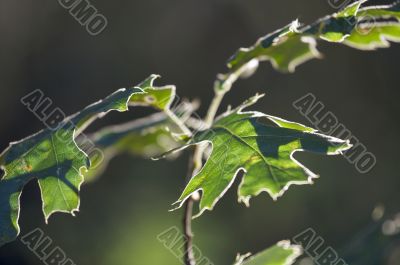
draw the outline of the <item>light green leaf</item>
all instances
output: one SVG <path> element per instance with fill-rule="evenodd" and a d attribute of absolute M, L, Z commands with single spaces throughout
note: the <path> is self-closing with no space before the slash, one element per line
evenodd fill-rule
<path fill-rule="evenodd" d="M 390 46 L 390 41 L 395 42 L 400 42 L 400 23 L 392 21 L 385 21 L 377 22 L 379 21 L 371 22 L 367 21 L 364 23 L 360 24 L 356 31 L 355 29 L 350 36 L 344 40 L 344 44 L 348 45 L 348 46 L 363 50 L 375 50 L 379 48 L 386 48 Z"/>
<path fill-rule="evenodd" d="M 201 132 L 194 136 L 190 144 L 211 143 L 212 147 L 211 154 L 200 172 L 191 179 L 177 202 L 181 206 L 187 198 L 197 191 L 202 190 L 202 197 L 200 201 L 200 214 L 206 209 L 211 210 L 233 183 L 240 170 L 245 172 L 243 179 L 238 190 L 239 202 L 243 202 L 248 205 L 250 198 L 266 191 L 275 200 L 282 195 L 292 185 L 311 184 L 316 175 L 293 158 L 293 154 L 298 151 L 304 151 L 327 155 L 336 155 L 352 146 L 347 142 L 333 137 L 320 134 L 308 127 L 258 112 L 242 112 L 243 108 L 255 102 L 260 96 L 256 96 L 235 110 L 226 113 L 217 119 L 211 128 Z"/>
<path fill-rule="evenodd" d="M 291 72 L 294 71 L 296 66 L 312 58 L 316 58 L 320 56 L 319 52 L 315 48 L 316 44 L 315 40 L 311 38 L 306 38 L 298 33 L 299 24 L 297 20 L 289 25 L 281 29 L 258 40 L 255 45 L 249 48 L 241 48 L 228 62 L 228 67 L 231 68 L 232 72 L 240 71 L 240 68 L 244 67 L 253 60 L 264 61 L 269 60 L 275 68 L 281 71 L 287 71 Z"/>
<path fill-rule="evenodd" d="M 350 4 L 335 14 L 333 16 L 337 18 L 345 18 L 349 17 L 356 16 L 359 11 L 360 7 L 363 3 L 367 2 L 367 0 L 358 0 L 360 1 L 355 1 L 355 2 Z"/>
<path fill-rule="evenodd" d="M 137 86 L 141 88 L 146 93 L 142 94 L 136 94 L 131 97 L 129 105 L 137 106 L 138 105 L 150 106 L 155 108 L 159 110 L 164 110 L 169 109 L 171 104 L 175 97 L 176 91 L 176 87 L 172 85 L 169 85 L 161 87 L 155 87 L 153 84 L 155 80 L 161 76 L 157 75 L 151 75 L 150 77 Z"/>
<path fill-rule="evenodd" d="M 397 1 L 392 4 L 388 5 L 372 6 L 365 7 L 359 10 L 358 15 L 359 17 L 364 18 L 371 18 L 375 17 L 382 18 L 395 18 L 400 19 L 400 2 L 398 1 Z"/>
<path fill-rule="evenodd" d="M 365 0 L 360 1 L 356 1 L 337 13 L 320 19 L 311 25 L 302 26 L 296 21 L 281 29 L 258 40 L 254 45 L 249 48 L 241 48 L 228 62 L 228 67 L 232 70 L 226 77 L 237 74 L 242 67 L 247 68 L 249 64 L 255 65 L 254 60 L 261 61 L 270 61 L 275 69 L 284 72 L 293 72 L 298 65 L 313 58 L 319 58 L 320 54 L 316 48 L 317 42 L 320 40 L 331 42 L 343 43 L 354 48 L 368 50 L 387 47 L 389 46 L 388 41 L 400 42 L 400 3 L 398 2 L 389 6 L 373 6 L 361 8 Z"/>
<path fill-rule="evenodd" d="M 124 124 L 107 127 L 95 133 L 89 137 L 92 140 L 96 147 L 102 149 L 104 156 L 104 160 L 95 168 L 92 167 L 85 175 L 85 181 L 93 180 L 103 172 L 112 158 L 121 153 L 128 153 L 146 158 L 150 158 L 159 155 L 180 146 L 185 142 L 174 135 L 180 133 L 180 128 L 169 117 L 166 113 L 160 112 L 147 117 Z M 175 109 L 175 114 L 183 121 L 187 120 L 196 108 L 195 104 L 184 102 Z"/>
<path fill-rule="evenodd" d="M 233 265 L 290 265 L 294 263 L 296 259 L 302 254 L 302 247 L 295 245 L 291 245 L 289 241 L 279 241 L 276 245 L 269 248 L 251 257 L 247 258 L 250 255 L 239 256 L 235 264 Z"/>
<path fill-rule="evenodd" d="M 60 212 L 74 213 L 79 210 L 79 192 L 83 179 L 83 174 L 90 164 L 87 154 L 76 144 L 75 139 L 88 125 L 96 119 L 102 117 L 110 111 L 115 110 L 121 112 L 128 110 L 128 105 L 133 95 L 144 94 L 143 90 L 139 86 L 134 88 L 120 89 L 106 98 L 87 107 L 81 111 L 65 119 L 59 125 L 56 130 L 47 129 L 17 142 L 13 142 L 0 156 L 0 165 L 4 173 L 0 181 L 0 246 L 15 239 L 20 229 L 18 223 L 20 208 L 20 203 L 19 199 L 24 185 L 33 179 L 38 179 L 46 222 L 53 213 Z M 147 80 L 155 80 L 153 76 Z"/>

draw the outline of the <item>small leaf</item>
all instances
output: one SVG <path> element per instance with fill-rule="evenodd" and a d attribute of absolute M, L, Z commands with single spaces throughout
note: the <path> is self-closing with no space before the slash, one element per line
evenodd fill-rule
<path fill-rule="evenodd" d="M 160 87 L 154 87 L 153 83 L 154 83 L 155 79 L 161 77 L 157 75 L 151 75 L 150 77 L 137 86 L 141 88 L 146 93 L 133 95 L 130 100 L 130 105 L 136 106 L 139 105 L 150 106 L 155 108 L 159 110 L 164 110 L 169 109 L 170 106 L 175 97 L 176 91 L 175 86 L 171 85 Z"/>
<path fill-rule="evenodd" d="M 290 245 L 290 241 L 279 241 L 276 245 L 269 248 L 248 258 L 246 258 L 250 255 L 239 256 L 235 264 L 233 265 L 290 265 L 294 263 L 296 259 L 302 254 L 302 247 L 295 245 Z"/>
<path fill-rule="evenodd" d="M 201 171 L 191 179 L 177 202 L 181 206 L 187 198 L 197 191 L 202 190 L 202 197 L 200 201 L 200 215 L 205 209 L 212 210 L 214 206 L 230 187 L 240 171 L 245 172 L 238 191 L 239 201 L 248 205 L 250 198 L 266 191 L 275 200 L 284 194 L 291 185 L 311 184 L 316 175 L 293 158 L 293 154 L 298 151 L 304 151 L 327 155 L 336 155 L 352 146 L 347 142 L 333 137 L 320 134 L 308 127 L 258 112 L 242 112 L 242 109 L 256 100 L 251 100 L 245 104 L 234 110 L 226 113 L 217 119 L 211 128 L 201 132 L 194 136 L 190 144 L 199 144 L 205 142 L 212 143 L 212 152 Z"/>
<path fill-rule="evenodd" d="M 365 23 L 360 24 L 357 30 L 354 31 L 349 37 L 344 40 L 344 44 L 358 49 L 365 50 L 375 50 L 378 48 L 386 48 L 390 46 L 390 41 L 395 42 L 400 42 L 400 24 L 397 22 L 386 20 L 388 21 L 374 22 L 365 21 Z"/>
<path fill-rule="evenodd" d="M 244 67 L 254 59 L 261 61 L 270 60 L 274 68 L 284 72 L 286 71 L 293 72 L 296 66 L 312 58 L 317 58 L 321 56 L 315 47 L 316 45 L 316 41 L 310 38 L 305 38 L 298 33 L 299 24 L 297 20 L 287 26 L 258 40 L 256 44 L 249 48 L 241 48 L 228 62 L 228 67 L 232 69 L 232 72 L 237 71 L 241 68 Z"/>

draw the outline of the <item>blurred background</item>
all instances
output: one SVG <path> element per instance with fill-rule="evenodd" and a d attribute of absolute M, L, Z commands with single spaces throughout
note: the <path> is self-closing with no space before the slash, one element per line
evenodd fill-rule
<path fill-rule="evenodd" d="M 249 47 L 258 38 L 298 18 L 304 23 L 309 23 L 322 16 L 336 11 L 324 0 L 293 1 L 237 0 L 175 0 L 117 1 L 95 0 L 90 1 L 108 20 L 108 27 L 99 36 L 92 36 L 55 0 L 0 0 L 0 149 L 4 151 L 9 142 L 21 139 L 45 127 L 20 101 L 21 97 L 39 88 L 68 115 L 122 87 L 133 86 L 154 72 L 163 76 L 156 84 L 176 84 L 179 97 L 202 100 L 199 113 L 203 115 L 213 95 L 212 86 L 217 73 L 226 71 L 225 62 L 239 47 Z M 310 226 L 331 246 L 350 259 L 348 264 L 400 264 L 398 239 L 381 234 L 381 224 L 370 217 L 374 209 L 390 216 L 400 211 L 400 182 L 398 166 L 399 132 L 398 77 L 400 45 L 393 44 L 391 48 L 367 53 L 340 45 L 320 43 L 320 49 L 325 55 L 324 60 L 313 60 L 299 67 L 294 74 L 281 74 L 273 70 L 269 63 L 264 63 L 253 78 L 239 81 L 225 99 L 221 111 L 229 104 L 236 105 L 259 91 L 267 95 L 253 109 L 312 126 L 292 106 L 292 102 L 311 91 L 376 157 L 378 163 L 369 174 L 361 174 L 342 157 L 326 157 L 309 154 L 296 154 L 297 158 L 322 177 L 311 186 L 295 186 L 276 203 L 265 193 L 251 200 L 251 208 L 237 203 L 237 182 L 214 209 L 193 222 L 196 246 L 215 264 L 232 264 L 237 253 L 257 252 L 283 239 L 290 239 Z M 77 265 L 182 264 L 179 260 L 157 240 L 156 236 L 171 227 L 181 225 L 182 211 L 168 212 L 183 188 L 189 152 L 185 152 L 175 161 L 151 161 L 129 155 L 122 155 L 115 158 L 100 179 L 82 187 L 80 212 L 74 217 L 64 214 L 53 215 L 48 225 L 43 222 L 38 185 L 33 181 L 24 189 L 20 222 L 23 235 L 39 226 Z M 40 265 L 41 261 L 18 240 L 0 248 L 0 265 Z M 139 108 L 122 114 L 112 113 L 89 129 L 94 130 L 104 124 L 113 124 L 145 116 L 151 112 L 147 109 Z M 360 257 L 372 256 L 361 263 Z"/>

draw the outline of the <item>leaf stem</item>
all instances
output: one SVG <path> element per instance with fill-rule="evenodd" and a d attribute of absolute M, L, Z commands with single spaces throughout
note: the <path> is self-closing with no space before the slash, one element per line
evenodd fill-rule
<path fill-rule="evenodd" d="M 214 120 L 218 110 L 223 98 L 226 93 L 226 92 L 221 91 L 219 92 L 215 92 L 215 95 L 211 103 L 206 116 L 205 121 L 206 128 L 204 129 L 207 129 L 212 126 L 212 124 Z"/>
<path fill-rule="evenodd" d="M 184 124 L 179 117 L 177 117 L 175 113 L 174 113 L 169 109 L 165 109 L 164 112 L 171 120 L 172 121 L 178 126 L 183 133 L 189 137 L 192 136 L 192 133 L 190 129 Z"/>

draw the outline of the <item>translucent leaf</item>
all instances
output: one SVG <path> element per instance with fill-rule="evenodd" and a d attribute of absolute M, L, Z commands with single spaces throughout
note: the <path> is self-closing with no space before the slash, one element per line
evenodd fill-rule
<path fill-rule="evenodd" d="M 106 98 L 87 107 L 81 111 L 65 119 L 54 129 L 49 128 L 17 142 L 13 142 L 0 156 L 0 165 L 4 173 L 0 181 L 0 246 L 15 239 L 19 232 L 18 220 L 20 209 L 20 203 L 19 199 L 24 185 L 33 179 L 37 179 L 40 187 L 44 214 L 46 222 L 54 212 L 65 212 L 73 214 L 79 210 L 79 192 L 83 179 L 83 175 L 90 165 L 88 156 L 75 141 L 76 137 L 94 120 L 103 116 L 110 111 L 115 110 L 121 112 L 128 110 L 128 104 L 132 102 L 133 95 L 142 95 L 146 92 L 139 86 L 133 88 L 121 89 Z M 156 76 L 152 76 L 143 83 L 151 85 Z M 144 87 L 148 91 L 148 86 Z"/>
<path fill-rule="evenodd" d="M 241 68 L 247 68 L 248 64 L 254 64 L 254 60 L 261 61 L 270 61 L 275 69 L 284 72 L 293 72 L 297 66 L 313 58 L 319 58 L 320 54 L 316 48 L 318 40 L 324 40 L 330 42 L 342 43 L 358 49 L 370 50 L 389 46 L 389 41 L 400 42 L 400 2 L 390 5 L 361 7 L 365 0 L 354 2 L 342 10 L 332 15 L 322 18 L 310 25 L 300 25 L 297 20 L 285 27 L 260 39 L 252 46 L 248 48 L 242 48 L 233 56 L 228 60 L 228 66 L 231 70 L 231 73 L 226 75 L 226 77 L 241 71 Z"/>
<path fill-rule="evenodd" d="M 212 152 L 201 171 L 191 179 L 177 202 L 181 206 L 186 199 L 194 193 L 201 190 L 200 211 L 199 215 L 206 209 L 211 210 L 218 201 L 226 192 L 234 181 L 239 171 L 244 171 L 244 176 L 238 190 L 239 201 L 248 204 L 251 197 L 255 196 L 266 190 L 273 199 L 282 196 L 291 185 L 311 184 L 316 175 L 292 157 L 295 152 L 302 151 L 328 155 L 336 155 L 352 146 L 347 142 L 333 137 L 320 134 L 308 127 L 258 112 L 242 112 L 243 108 L 255 102 L 259 97 L 257 96 L 236 109 L 226 113 L 217 119 L 211 128 L 200 132 L 194 136 L 190 144 L 198 144 L 206 142 L 212 144 Z"/>
<path fill-rule="evenodd" d="M 302 250 L 300 246 L 294 245 L 290 245 L 290 241 L 279 241 L 276 245 L 269 248 L 259 253 L 254 255 L 255 256 L 247 257 L 250 255 L 239 256 L 235 264 L 233 265 L 290 265 L 294 263 L 297 257 L 298 257 L 302 254 Z"/>
<path fill-rule="evenodd" d="M 92 168 L 85 174 L 85 181 L 93 180 L 103 172 L 112 158 L 121 153 L 128 153 L 146 158 L 150 158 L 156 156 L 183 145 L 185 142 L 175 135 L 180 133 L 180 128 L 169 117 L 165 112 L 160 112 L 147 117 L 123 124 L 106 127 L 90 136 L 95 146 L 103 151 L 104 159 L 98 167 Z M 195 111 L 196 106 L 185 101 L 174 110 L 176 116 L 185 121 Z"/>

